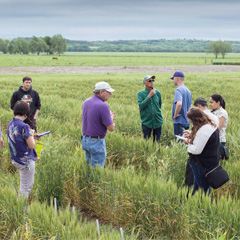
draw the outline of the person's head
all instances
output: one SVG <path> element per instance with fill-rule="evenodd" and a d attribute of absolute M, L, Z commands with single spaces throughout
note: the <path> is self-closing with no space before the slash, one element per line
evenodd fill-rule
<path fill-rule="evenodd" d="M 23 82 L 23 89 L 24 91 L 28 91 L 31 87 L 32 82 L 32 78 L 29 76 L 25 76 L 25 78 L 24 76 L 22 80 Z"/>
<path fill-rule="evenodd" d="M 204 98 L 200 97 L 201 98 L 197 98 L 194 102 L 194 106 L 199 108 L 203 110 L 207 108 L 208 106 L 207 102 Z"/>
<path fill-rule="evenodd" d="M 148 75 L 143 78 L 143 83 L 147 89 L 151 90 L 152 88 L 153 90 L 153 83 L 155 80 L 155 76 Z"/>
<path fill-rule="evenodd" d="M 184 84 L 184 77 L 185 77 L 183 73 L 184 72 L 176 71 L 170 79 L 172 79 L 174 84 L 174 85 L 179 86 Z"/>
<path fill-rule="evenodd" d="M 209 104 L 210 106 L 213 111 L 218 109 L 222 107 L 225 109 L 225 102 L 221 95 L 217 94 L 215 94 L 211 96 L 209 102 Z"/>
<path fill-rule="evenodd" d="M 28 103 L 22 100 L 18 101 L 17 101 L 14 106 L 13 110 L 14 116 L 23 116 L 27 118 L 31 117 L 30 116 L 30 108 Z"/>
<path fill-rule="evenodd" d="M 215 122 L 211 119 L 210 119 L 208 115 L 204 113 L 201 109 L 194 107 L 192 109 L 191 107 L 187 113 L 187 118 L 188 118 L 190 123 L 193 125 L 191 134 L 190 135 L 190 143 L 192 143 L 195 137 L 196 133 L 203 125 L 210 124 L 215 127 L 217 127 L 216 126 Z"/>
<path fill-rule="evenodd" d="M 115 90 L 111 88 L 111 87 L 108 83 L 104 82 L 97 82 L 99 83 L 95 84 L 93 93 L 101 98 L 105 101 L 107 101 L 109 98 L 111 94 L 112 96 L 112 92 L 116 91 Z"/>

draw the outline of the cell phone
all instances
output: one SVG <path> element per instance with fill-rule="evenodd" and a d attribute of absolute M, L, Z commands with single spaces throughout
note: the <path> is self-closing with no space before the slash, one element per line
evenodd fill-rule
<path fill-rule="evenodd" d="M 51 131 L 49 131 L 42 133 L 36 135 L 39 137 L 43 137 L 41 136 L 47 135 L 51 133 Z"/>
<path fill-rule="evenodd" d="M 179 135 L 176 135 L 174 136 L 181 140 L 186 141 L 184 140 L 188 140 L 188 139 Z"/>

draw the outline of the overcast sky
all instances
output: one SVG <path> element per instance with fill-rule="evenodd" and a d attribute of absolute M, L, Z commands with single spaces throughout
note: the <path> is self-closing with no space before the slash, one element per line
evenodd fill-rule
<path fill-rule="evenodd" d="M 145 0 L 44 0 L 0 0 L 0 38 L 30 37 L 34 35 L 38 37 L 51 36 L 55 34 L 61 34 L 65 38 L 73 40 L 97 40 L 158 39 L 163 38 L 168 39 L 185 38 L 189 39 L 224 40 L 240 40 L 240 0 L 234 0 Z"/>

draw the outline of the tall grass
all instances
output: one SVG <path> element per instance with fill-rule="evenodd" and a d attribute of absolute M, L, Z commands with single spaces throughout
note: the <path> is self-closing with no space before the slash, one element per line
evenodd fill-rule
<path fill-rule="evenodd" d="M 12 116 L 9 103 L 12 92 L 18 88 L 21 83 L 21 75 L 5 76 L 0 76 L 0 85 L 2 93 L 0 104 L 0 114 L 5 147 L 0 150 L 1 222 L 2 238 L 23 239 L 27 236 L 31 239 L 46 239 L 50 238 L 67 239 L 73 239 L 79 233 L 77 221 L 81 222 L 81 211 L 86 213 L 93 218 L 98 218 L 104 223 L 111 224 L 118 229 L 122 227 L 127 237 L 134 239 L 137 237 L 131 232 L 139 233 L 138 239 L 240 239 L 239 228 L 239 191 L 240 174 L 239 147 L 239 130 L 238 97 L 240 89 L 240 73 L 222 73 L 194 74 L 186 73 L 185 83 L 192 92 L 193 98 L 202 97 L 208 98 L 215 93 L 220 93 L 226 101 L 226 109 L 229 115 L 229 124 L 227 130 L 227 143 L 230 153 L 230 159 L 222 163 L 230 177 L 230 181 L 221 188 L 213 191 L 214 201 L 209 197 L 202 196 L 200 192 L 193 197 L 186 198 L 187 190 L 183 185 L 184 181 L 185 165 L 188 157 L 186 146 L 174 142 L 173 129 L 171 117 L 173 94 L 175 87 L 167 74 L 158 74 L 154 87 L 161 91 L 163 102 L 162 109 L 164 121 L 160 144 L 153 144 L 152 139 L 145 141 L 142 136 L 139 112 L 137 104 L 137 92 L 142 89 L 142 74 L 118 74 L 33 75 L 33 88 L 39 91 L 42 101 L 42 107 L 38 120 L 39 132 L 51 130 L 52 134 L 41 138 L 44 148 L 41 159 L 36 164 L 35 183 L 31 195 L 27 216 L 21 210 L 24 203 L 16 197 L 19 190 L 19 175 L 11 164 L 5 131 Z M 111 110 L 117 113 L 116 130 L 112 133 L 108 133 L 106 138 L 107 144 L 107 155 L 106 168 L 93 171 L 86 166 L 84 155 L 80 142 L 81 130 L 81 107 L 84 99 L 92 96 L 93 85 L 99 81 L 108 81 L 115 90 L 108 103 Z M 86 227 L 86 235 L 79 235 L 86 239 L 98 238 L 92 227 Z M 60 213 L 56 216 L 51 205 L 53 198 L 57 198 Z M 115 235 L 111 235 L 112 227 L 103 238 L 118 239 L 119 231 Z M 77 217 L 69 213 L 69 207 L 75 206 L 78 211 Z M 44 216 L 39 216 L 40 211 L 44 211 Z M 34 219 L 35 214 L 40 220 Z M 94 235 L 87 235 L 92 231 Z"/>

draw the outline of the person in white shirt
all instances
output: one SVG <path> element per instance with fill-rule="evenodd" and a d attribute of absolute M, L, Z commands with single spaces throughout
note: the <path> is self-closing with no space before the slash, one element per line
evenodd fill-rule
<path fill-rule="evenodd" d="M 225 146 L 226 142 L 226 130 L 228 122 L 228 114 L 226 110 L 225 109 L 225 102 L 221 95 L 217 94 L 215 94 L 211 96 L 209 102 L 210 108 L 212 109 L 212 113 L 216 115 L 219 119 L 219 124 L 220 138 L 220 142 L 222 146 Z"/>
<path fill-rule="evenodd" d="M 200 97 L 194 101 L 194 106 L 200 109 L 212 119 L 216 124 L 218 128 L 219 122 L 219 120 L 217 116 L 212 113 L 211 112 L 208 108 L 208 106 L 207 102 L 204 98 Z M 191 187 L 193 184 L 193 179 L 194 179 L 191 167 L 190 166 L 190 159 L 188 159 L 186 167 L 185 178 L 185 185 L 189 187 Z"/>
<path fill-rule="evenodd" d="M 215 122 L 206 114 L 198 108 L 192 108 L 188 111 L 187 116 L 192 126 L 191 132 L 185 132 L 183 136 L 187 138 L 184 143 L 188 144 L 188 150 L 190 161 L 190 165 L 192 169 L 194 177 L 194 185 L 192 195 L 200 188 L 204 189 L 205 195 L 208 190 L 210 194 L 211 190 L 206 178 L 205 174 L 215 167 L 219 165 L 219 148 L 220 144 L 219 139 L 219 131 L 217 127 Z"/>
<path fill-rule="evenodd" d="M 207 102 L 204 98 L 200 97 L 198 98 L 194 101 L 194 106 L 200 109 L 212 119 L 216 124 L 218 128 L 219 125 L 219 121 L 218 117 L 211 112 L 208 108 L 208 106 Z"/>

